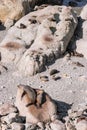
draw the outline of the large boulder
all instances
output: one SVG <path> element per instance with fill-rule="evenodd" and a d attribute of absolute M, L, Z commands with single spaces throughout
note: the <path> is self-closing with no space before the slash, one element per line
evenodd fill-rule
<path fill-rule="evenodd" d="M 65 52 L 69 42 L 70 42 L 72 36 L 77 25 L 77 19 L 76 15 L 72 10 L 70 7 L 62 6 L 49 6 L 41 8 L 40 8 L 36 11 L 32 12 L 25 16 L 15 24 L 16 25 L 9 30 L 7 35 L 0 45 L 0 50 L 1 54 L 2 62 L 9 62 L 16 61 L 16 64 L 18 61 L 18 69 L 26 75 L 32 75 L 42 71 L 46 68 L 46 64 L 50 62 L 52 63 L 52 62 Z M 5 59 L 5 55 L 6 53 L 7 57 Z"/>

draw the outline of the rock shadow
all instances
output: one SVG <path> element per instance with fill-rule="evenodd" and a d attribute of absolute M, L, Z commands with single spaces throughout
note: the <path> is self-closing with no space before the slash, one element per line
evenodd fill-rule
<path fill-rule="evenodd" d="M 63 0 L 63 5 L 75 7 L 82 7 L 86 5 L 87 3 L 87 1 L 85 0 Z"/>
<path fill-rule="evenodd" d="M 69 43 L 66 50 L 69 52 L 75 51 L 77 47 L 76 45 L 76 41 L 82 39 L 83 37 L 83 28 L 82 27 L 84 21 L 86 21 L 80 18 L 82 17 L 78 17 L 78 24 L 74 33 L 74 34 Z"/>
<path fill-rule="evenodd" d="M 2 31 L 6 29 L 7 28 L 3 26 L 5 25 L 0 24 L 0 31 Z"/>

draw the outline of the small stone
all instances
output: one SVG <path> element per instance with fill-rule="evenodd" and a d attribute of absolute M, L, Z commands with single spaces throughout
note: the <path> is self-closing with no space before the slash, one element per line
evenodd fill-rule
<path fill-rule="evenodd" d="M 55 76 L 52 76 L 52 79 L 56 81 L 61 79 L 61 77 L 57 75 L 53 75 Z"/>
<path fill-rule="evenodd" d="M 65 78 L 69 78 L 71 77 L 67 74 L 63 74 L 63 77 Z"/>
<path fill-rule="evenodd" d="M 32 24 L 36 24 L 38 22 L 34 19 L 29 19 L 30 23 Z"/>
<path fill-rule="evenodd" d="M 44 130 L 44 126 L 45 128 L 44 123 L 40 122 L 39 122 L 36 124 L 42 129 L 40 130 Z"/>
<path fill-rule="evenodd" d="M 37 130 L 36 127 L 37 129 L 37 125 L 31 124 L 32 123 L 27 123 L 25 124 L 26 130 Z"/>
<path fill-rule="evenodd" d="M 77 110 L 79 111 L 74 111 L 71 113 L 69 113 L 69 117 L 73 119 L 74 119 L 81 116 L 83 113 L 83 111 L 81 110 Z"/>
<path fill-rule="evenodd" d="M 78 68 L 74 67 L 73 66 L 73 70 L 76 70 Z"/>
<path fill-rule="evenodd" d="M 7 19 L 5 22 L 4 27 L 5 25 L 6 29 L 9 29 L 12 25 L 13 27 L 14 21 L 11 19 Z"/>
<path fill-rule="evenodd" d="M 46 126 L 45 130 L 51 130 L 50 125 L 49 123 L 46 123 L 46 124 L 45 128 Z"/>
<path fill-rule="evenodd" d="M 76 126 L 76 130 L 87 130 L 87 119 L 85 118 L 80 119 L 80 117 L 77 121 Z"/>
<path fill-rule="evenodd" d="M 48 76 L 40 76 L 41 81 L 45 81 L 43 82 L 49 81 Z"/>
<path fill-rule="evenodd" d="M 73 62 L 72 64 L 77 66 L 80 67 L 84 67 L 84 65 L 79 62 Z"/>
<path fill-rule="evenodd" d="M 66 53 L 63 59 L 63 61 L 67 61 L 71 60 L 71 57 L 69 53 Z"/>
<path fill-rule="evenodd" d="M 66 130 L 65 126 L 61 121 L 57 120 L 56 119 L 54 123 L 53 121 L 50 125 L 52 130 Z"/>
<path fill-rule="evenodd" d="M 43 86 L 40 86 L 40 88 L 43 88 Z"/>
<path fill-rule="evenodd" d="M 10 96 L 12 97 L 9 97 L 10 100 L 14 99 L 14 97 Z"/>
<path fill-rule="evenodd" d="M 67 130 L 76 130 L 75 126 L 69 121 L 66 123 L 66 126 Z"/>
<path fill-rule="evenodd" d="M 2 124 L 1 127 L 2 129 L 0 130 L 11 130 L 11 129 L 8 125 L 4 124 Z"/>
<path fill-rule="evenodd" d="M 84 57 L 84 55 L 80 53 L 76 52 L 74 52 L 74 56 L 79 57 Z"/>
<path fill-rule="evenodd" d="M 16 113 L 18 111 L 16 107 L 10 104 L 6 103 L 7 104 L 0 105 L 0 116 L 4 116 L 10 113 L 14 113 L 15 112 Z"/>
<path fill-rule="evenodd" d="M 53 75 L 59 72 L 58 71 L 57 69 L 53 69 L 50 71 L 50 75 Z"/>
<path fill-rule="evenodd" d="M 20 29 L 25 29 L 26 27 L 27 26 L 22 23 L 20 23 Z"/>
<path fill-rule="evenodd" d="M 25 130 L 25 125 L 23 124 L 17 123 L 13 123 L 11 124 L 12 130 Z"/>
<path fill-rule="evenodd" d="M 1 120 L 2 123 L 7 123 L 8 124 L 12 123 L 12 120 L 14 117 L 15 119 L 17 114 L 15 113 L 10 113 L 9 115 L 5 116 L 2 117 Z"/>

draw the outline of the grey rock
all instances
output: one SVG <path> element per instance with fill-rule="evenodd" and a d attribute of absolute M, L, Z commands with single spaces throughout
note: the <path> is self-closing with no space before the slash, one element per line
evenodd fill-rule
<path fill-rule="evenodd" d="M 23 124 L 17 123 L 13 123 L 11 124 L 12 130 L 25 130 L 25 125 Z"/>
<path fill-rule="evenodd" d="M 6 116 L 3 116 L 1 119 L 2 124 L 3 123 L 7 123 L 8 124 L 12 123 L 12 120 L 14 117 L 15 119 L 17 114 L 15 113 L 11 113 Z"/>
<path fill-rule="evenodd" d="M 76 123 L 76 130 L 87 130 L 87 119 L 85 118 L 84 118 L 80 120 Z"/>
<path fill-rule="evenodd" d="M 10 104 L 6 103 L 7 104 L 0 105 L 0 116 L 4 116 L 10 113 L 17 112 L 17 108 Z"/>
<path fill-rule="evenodd" d="M 85 5 L 80 15 L 83 20 L 82 25 L 78 30 L 78 33 L 81 29 L 83 35 L 82 36 L 79 40 L 76 41 L 76 51 L 84 55 L 84 56 L 87 60 L 87 50 L 86 52 L 87 45 L 86 40 L 87 42 L 87 5 Z"/>
<path fill-rule="evenodd" d="M 1 130 L 11 130 L 11 127 L 7 126 L 9 125 L 3 124 L 1 126 Z"/>
<path fill-rule="evenodd" d="M 32 124 L 28 123 L 25 124 L 26 130 L 37 130 L 37 125 Z"/>
<path fill-rule="evenodd" d="M 50 72 L 50 75 L 54 75 L 54 74 L 58 73 L 58 70 L 54 69 L 53 68 Z"/>
<path fill-rule="evenodd" d="M 46 8 L 40 9 L 36 11 L 32 12 L 25 16 L 21 19 L 10 29 L 9 29 L 7 34 L 3 41 L 1 42 L 0 47 L 1 57 L 2 57 L 1 61 L 4 62 L 8 63 L 12 62 L 16 64 L 20 72 L 27 76 L 28 75 L 33 75 L 42 71 L 45 70 L 48 63 L 52 63 L 61 55 L 65 52 L 69 42 L 72 36 L 77 25 L 77 17 L 70 7 L 60 6 L 47 6 Z M 6 56 L 7 54 L 7 58 Z"/>
<path fill-rule="evenodd" d="M 56 120 L 50 124 L 52 130 L 66 130 L 65 126 L 61 121 L 57 120 Z"/>

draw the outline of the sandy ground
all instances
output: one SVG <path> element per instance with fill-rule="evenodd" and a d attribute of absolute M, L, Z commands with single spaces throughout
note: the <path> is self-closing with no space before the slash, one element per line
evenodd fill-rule
<path fill-rule="evenodd" d="M 66 58 L 61 58 L 56 61 L 53 65 L 49 66 L 48 65 L 49 69 L 46 71 L 31 77 L 23 77 L 23 75 L 18 74 L 16 70 L 12 65 L 8 66 L 8 71 L 3 73 L 4 74 L 0 75 L 0 103 L 7 102 L 14 102 L 15 100 L 16 93 L 17 89 L 17 85 L 20 84 L 26 84 L 31 86 L 35 88 L 41 88 L 43 89 L 53 97 L 56 101 L 60 102 L 60 104 L 61 106 L 62 104 L 66 111 L 66 109 L 71 107 L 74 108 L 78 108 L 76 107 L 87 105 L 87 62 L 85 58 L 83 58 L 71 57 L 71 60 L 67 61 Z M 61 78 L 57 80 L 58 81 L 53 80 L 49 73 L 52 69 L 56 69 L 59 71 L 57 75 Z M 49 80 L 50 81 L 45 82 L 41 81 L 40 76 L 48 76 Z M 82 65 L 83 63 L 84 67 L 79 67 L 72 63 L 74 62 L 78 62 L 79 61 Z"/>
<path fill-rule="evenodd" d="M 15 101 L 17 89 L 17 85 L 22 84 L 29 85 L 32 87 L 37 88 L 41 88 L 45 90 L 48 93 L 56 100 L 60 107 L 60 108 L 64 108 L 60 110 L 62 111 L 66 111 L 71 108 L 74 109 L 78 108 L 78 107 L 87 105 L 87 60 L 83 57 L 81 58 L 73 56 L 69 59 L 71 60 L 66 60 L 66 56 L 64 56 L 64 57 L 57 60 L 56 61 L 54 64 L 48 66 L 48 68 L 46 71 L 31 77 L 25 77 L 17 72 L 17 69 L 12 65 L 10 64 L 5 66 L 9 69 L 7 71 L 2 73 L 0 76 L 0 104 L 7 102 L 11 102 L 11 103 Z M 57 69 L 59 71 L 57 74 L 60 78 L 57 80 L 56 81 L 52 79 L 52 76 L 50 76 L 50 71 L 53 69 Z M 0 27 L 0 43 L 4 37 L 5 36 L 7 31 L 2 27 Z M 41 81 L 40 76 L 48 76 L 49 80 L 50 81 L 45 82 Z M 74 62 L 78 62 L 85 66 L 83 67 L 81 67 L 74 64 Z"/>

